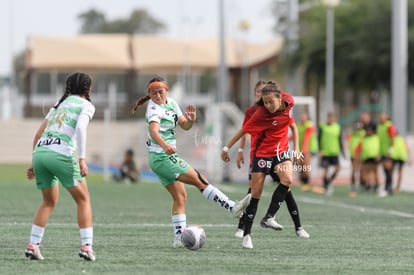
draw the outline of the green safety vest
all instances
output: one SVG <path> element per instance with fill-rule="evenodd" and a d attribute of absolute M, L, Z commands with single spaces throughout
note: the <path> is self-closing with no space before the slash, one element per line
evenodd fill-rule
<path fill-rule="evenodd" d="M 340 140 L 341 128 L 339 124 L 337 123 L 327 124 L 325 123 L 320 126 L 321 130 L 320 143 L 321 153 L 322 151 L 323 156 L 337 156 L 341 153 Z"/>

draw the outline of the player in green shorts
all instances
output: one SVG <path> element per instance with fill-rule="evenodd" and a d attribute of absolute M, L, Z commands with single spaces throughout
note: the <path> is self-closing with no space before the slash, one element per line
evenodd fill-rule
<path fill-rule="evenodd" d="M 27 169 L 27 177 L 31 179 L 35 178 L 37 187 L 42 192 L 43 200 L 35 215 L 30 236 L 30 241 L 25 250 L 25 255 L 29 258 L 35 260 L 43 260 L 39 247 L 42 240 L 47 222 L 58 201 L 59 189 L 58 181 L 67 189 L 77 204 L 78 222 L 80 230 L 81 244 L 80 257 L 91 261 L 95 261 L 95 254 L 92 248 L 93 233 L 90 197 L 85 177 L 88 173 L 88 167 L 85 160 L 86 152 L 86 133 L 88 125 L 94 114 L 95 108 L 91 102 L 89 96 L 91 89 L 91 78 L 85 73 L 74 73 L 68 77 L 64 94 L 46 116 L 36 134 L 33 143 L 33 149 L 32 166 Z M 78 163 L 74 154 L 77 149 Z"/>
<path fill-rule="evenodd" d="M 145 118 L 147 123 L 148 137 L 146 144 L 149 164 L 152 170 L 158 177 L 163 185 L 171 195 L 173 200 L 172 211 L 172 221 L 175 239 L 174 237 L 173 247 L 183 247 L 181 240 L 181 234 L 187 223 L 185 207 L 187 194 L 184 184 L 191 184 L 198 188 L 206 199 L 213 201 L 237 217 L 241 216 L 244 210 L 250 202 L 250 194 L 238 202 L 231 200 L 217 188 L 208 183 L 207 179 L 177 154 L 175 129 L 178 124 L 183 130 L 189 130 L 193 125 L 196 119 L 196 108 L 192 105 L 187 106 L 184 115 L 176 101 L 168 97 L 168 85 L 166 81 L 159 77 L 151 79 L 147 87 L 148 95 L 139 99 L 132 111 L 134 114 L 138 107 L 148 101 Z"/>

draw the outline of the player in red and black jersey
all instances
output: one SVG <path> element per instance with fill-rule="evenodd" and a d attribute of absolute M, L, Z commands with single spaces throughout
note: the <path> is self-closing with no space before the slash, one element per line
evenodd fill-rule
<path fill-rule="evenodd" d="M 230 160 L 227 153 L 230 147 L 246 132 L 252 136 L 252 149 L 253 153 L 252 168 L 252 182 L 251 189 L 252 199 L 250 204 L 246 210 L 244 217 L 244 227 L 243 248 L 253 248 L 250 234 L 254 218 L 257 211 L 257 206 L 262 193 L 265 176 L 272 170 L 278 174 L 281 182 L 276 189 L 272 197 L 272 200 L 265 216 L 262 220 L 261 226 L 276 229 L 274 226 L 276 213 L 285 199 L 290 200 L 294 202 L 293 196 L 289 188 L 292 181 L 293 173 L 293 166 L 291 158 L 295 161 L 299 161 L 301 157 L 298 144 L 298 132 L 292 114 L 292 109 L 294 105 L 293 97 L 288 92 L 282 92 L 278 85 L 273 82 L 269 82 L 262 90 L 262 95 L 261 99 L 258 103 L 259 106 L 250 119 L 244 123 L 242 128 L 223 149 L 222 159 L 227 162 Z M 297 236 L 309 238 L 309 234 L 300 226 L 298 211 L 295 211 L 296 218 L 294 218 Z M 291 129 L 294 143 L 294 152 L 289 151 L 288 138 L 289 127 Z M 295 202 L 296 210 L 297 206 Z"/>

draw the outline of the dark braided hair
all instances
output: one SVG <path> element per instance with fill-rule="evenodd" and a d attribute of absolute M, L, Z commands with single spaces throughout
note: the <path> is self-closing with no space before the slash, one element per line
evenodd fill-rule
<path fill-rule="evenodd" d="M 149 95 L 151 83 L 158 82 L 164 83 L 164 84 L 168 86 L 168 85 L 167 81 L 163 78 L 158 76 L 159 77 L 155 77 L 150 80 L 147 85 L 147 95 L 142 97 L 137 100 L 135 106 L 134 106 L 131 111 L 133 115 L 134 114 L 139 106 L 143 105 L 144 103 L 150 99 L 150 97 Z"/>
<path fill-rule="evenodd" d="M 88 75 L 84 73 L 77 72 L 69 76 L 66 81 L 66 87 L 65 92 L 62 96 L 58 102 L 54 107 L 55 109 L 59 107 L 59 106 L 68 96 L 73 95 L 77 95 L 84 96 L 86 100 L 91 101 L 90 99 L 89 92 L 91 87 L 92 81 L 89 75 Z"/>
<path fill-rule="evenodd" d="M 268 95 L 272 93 L 278 98 L 281 98 L 281 93 L 282 91 L 280 87 L 276 82 L 272 81 L 268 81 L 262 89 L 262 95 Z M 264 106 L 264 103 L 262 97 L 257 103 L 257 105 L 262 106 Z M 283 104 L 282 103 L 281 108 L 284 108 Z"/>

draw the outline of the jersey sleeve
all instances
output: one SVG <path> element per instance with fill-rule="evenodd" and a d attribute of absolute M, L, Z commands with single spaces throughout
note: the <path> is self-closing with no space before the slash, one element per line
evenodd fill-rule
<path fill-rule="evenodd" d="M 160 123 L 162 116 L 162 109 L 158 106 L 154 104 L 150 105 L 152 106 L 148 106 L 147 115 L 147 117 L 148 123 L 153 122 L 155 122 Z"/>
<path fill-rule="evenodd" d="M 54 108 L 52 107 L 49 111 L 45 117 L 46 120 L 51 120 Z"/>
<path fill-rule="evenodd" d="M 260 108 L 255 112 L 254 112 L 252 116 L 244 123 L 243 124 L 242 128 L 244 132 L 246 132 L 252 135 L 254 135 L 261 132 L 265 130 L 266 126 L 266 124 L 264 119 L 260 119 L 263 117 L 259 114 L 262 113 Z"/>
<path fill-rule="evenodd" d="M 95 106 L 88 101 L 87 101 L 83 108 L 81 112 L 81 115 L 85 115 L 90 119 L 88 120 L 92 120 L 93 117 L 95 112 Z"/>

